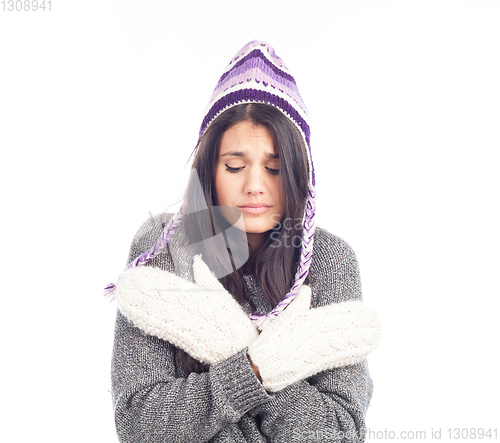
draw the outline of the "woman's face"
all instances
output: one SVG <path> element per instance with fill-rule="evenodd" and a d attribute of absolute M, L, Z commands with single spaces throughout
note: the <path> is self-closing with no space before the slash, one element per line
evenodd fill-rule
<path fill-rule="evenodd" d="M 215 178 L 215 201 L 218 206 L 238 208 L 242 216 L 235 226 L 247 232 L 247 237 L 250 244 L 256 248 L 260 247 L 266 232 L 275 227 L 282 219 L 284 208 L 284 193 L 280 192 L 278 183 L 280 163 L 271 134 L 264 126 L 255 126 L 252 122 L 244 121 L 233 126 L 224 133 L 221 140 Z"/>

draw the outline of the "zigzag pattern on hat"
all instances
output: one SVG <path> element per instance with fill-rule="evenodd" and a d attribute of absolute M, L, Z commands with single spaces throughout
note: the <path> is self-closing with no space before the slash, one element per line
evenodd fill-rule
<path fill-rule="evenodd" d="M 308 149 L 308 158 L 310 178 L 309 187 L 315 186 L 315 180 L 310 143 L 310 129 L 308 121 L 308 112 L 300 94 L 294 79 L 281 59 L 275 54 L 274 50 L 269 44 L 259 41 L 252 41 L 243 47 L 236 55 L 225 69 L 218 82 L 210 99 L 200 130 L 200 137 L 205 132 L 218 115 L 233 106 L 244 103 L 261 103 L 270 104 L 278 108 L 293 121 L 301 133 Z"/>

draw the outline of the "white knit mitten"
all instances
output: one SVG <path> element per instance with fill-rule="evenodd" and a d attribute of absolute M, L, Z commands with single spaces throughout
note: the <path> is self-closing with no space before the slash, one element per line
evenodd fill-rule
<path fill-rule="evenodd" d="M 147 333 L 168 341 L 186 352 L 199 361 L 210 364 L 224 360 L 242 350 L 258 336 L 258 332 L 238 303 L 225 289 L 209 269 L 200 256 L 195 256 L 193 263 L 193 270 L 196 284 L 181 278 L 172 273 L 156 268 L 144 266 L 130 268 L 121 275 L 115 289 L 118 308 L 134 325 Z"/>
<path fill-rule="evenodd" d="M 267 325 L 256 340 L 249 346 L 248 353 L 253 363 L 258 367 L 265 389 L 272 392 L 278 391 L 293 383 L 307 378 L 317 373 L 330 369 L 358 363 L 379 344 L 381 330 L 379 319 L 375 311 L 359 301 L 348 301 L 310 309 L 311 289 L 304 285 L 297 296 L 284 311 Z"/>

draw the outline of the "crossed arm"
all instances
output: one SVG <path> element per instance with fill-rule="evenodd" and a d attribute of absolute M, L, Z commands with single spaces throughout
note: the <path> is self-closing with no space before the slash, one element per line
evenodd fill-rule
<path fill-rule="evenodd" d="M 220 361 L 211 364 L 208 372 L 184 377 L 175 366 L 175 347 L 169 342 L 145 333 L 134 325 L 118 312 L 113 357 L 113 401 L 115 406 L 116 428 L 122 442 L 177 441 L 207 441 L 231 428 L 233 435 L 240 433 L 244 441 L 298 442 L 311 438 L 325 442 L 341 433 L 346 436 L 343 441 L 363 441 L 364 415 L 371 396 L 372 386 L 365 359 L 358 363 L 327 370 L 295 382 L 275 392 L 265 391 L 259 369 L 248 354 L 246 348 Z M 356 268 L 337 267 L 336 281 L 347 279 L 356 286 L 359 273 Z M 325 305 L 325 300 L 315 300 L 316 305 Z"/>

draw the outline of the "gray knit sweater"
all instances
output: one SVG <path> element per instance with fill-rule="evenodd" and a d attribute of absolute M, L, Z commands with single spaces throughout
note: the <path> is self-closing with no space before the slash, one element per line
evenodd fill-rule
<path fill-rule="evenodd" d="M 122 443 L 199 442 L 283 442 L 364 442 L 364 418 L 372 393 L 372 383 L 365 360 L 358 364 L 326 371 L 271 394 L 266 392 L 254 374 L 246 354 L 246 349 L 219 363 L 210 366 L 208 372 L 185 374 L 179 366 L 176 346 L 146 333 L 132 325 L 118 310 L 112 359 L 112 394 L 117 434 Z M 312 308 L 348 300 L 361 300 L 361 289 L 358 264 L 354 252 L 346 242 L 323 229 L 317 227 L 308 281 L 313 293 Z M 191 266 L 192 257 L 182 245 L 186 237 L 181 225 L 165 250 L 147 265 L 177 273 L 182 277 L 193 281 Z M 130 251 L 129 262 L 151 247 L 158 238 L 172 214 L 163 214 L 147 221 L 135 235 Z M 269 312 L 271 308 L 254 279 L 248 276 L 245 282 L 258 311 Z M 251 313 L 251 306 L 243 306 L 246 312 Z"/>

